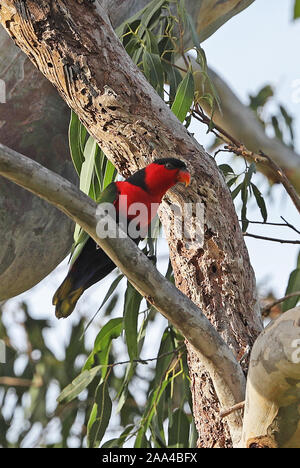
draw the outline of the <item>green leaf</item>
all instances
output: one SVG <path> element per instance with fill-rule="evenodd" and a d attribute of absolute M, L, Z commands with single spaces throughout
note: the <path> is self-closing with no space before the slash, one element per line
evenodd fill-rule
<path fill-rule="evenodd" d="M 222 164 L 218 166 L 219 170 L 221 170 L 225 177 L 229 175 L 230 174 L 235 174 L 234 171 L 230 165 L 226 164 Z"/>
<path fill-rule="evenodd" d="M 141 426 L 141 428 L 139 430 L 135 441 L 134 448 L 145 448 L 149 447 L 149 443 L 146 437 L 146 428 L 143 426 Z"/>
<path fill-rule="evenodd" d="M 190 424 L 189 420 L 187 416 L 182 409 L 178 408 L 173 414 L 172 423 L 169 427 L 168 434 L 168 448 L 189 448 L 189 434 Z"/>
<path fill-rule="evenodd" d="M 124 442 L 125 444 L 126 439 L 135 428 L 136 427 L 132 424 L 130 424 L 123 431 L 118 439 L 113 439 L 104 443 L 101 447 L 102 448 L 112 448 L 123 447 Z"/>
<path fill-rule="evenodd" d="M 112 164 L 110 160 L 107 160 L 105 171 L 105 173 L 103 183 L 103 191 L 111 182 L 115 181 L 117 171 L 113 164 Z"/>
<path fill-rule="evenodd" d="M 178 88 L 182 80 L 182 77 L 178 69 L 176 69 L 173 65 L 169 63 L 163 62 L 163 67 L 166 74 L 166 78 L 170 88 L 169 94 L 170 96 L 170 100 L 171 106 L 174 101 L 176 94 Z"/>
<path fill-rule="evenodd" d="M 229 188 L 233 185 L 235 184 L 239 177 L 240 176 L 234 176 L 234 177 L 230 179 L 227 183 L 227 185 Z"/>
<path fill-rule="evenodd" d="M 138 316 L 142 297 L 138 291 L 128 282 L 127 289 L 125 294 L 124 313 L 124 327 L 128 352 L 130 359 L 133 360 L 138 358 L 138 333 L 137 329 L 138 323 Z"/>
<path fill-rule="evenodd" d="M 173 340 L 170 331 L 169 327 L 165 328 L 161 341 L 160 346 L 158 353 L 155 374 L 155 378 L 153 382 L 153 386 L 154 388 L 158 386 L 161 379 L 169 367 L 172 360 L 174 356 L 173 356 L 172 352 L 174 349 Z"/>
<path fill-rule="evenodd" d="M 294 9 L 294 19 L 300 18 L 300 0 L 295 0 Z"/>
<path fill-rule="evenodd" d="M 232 194 L 232 199 L 234 200 L 240 192 L 242 190 L 243 184 L 244 183 L 241 183 L 232 191 L 231 196 Z"/>
<path fill-rule="evenodd" d="M 153 54 L 160 56 L 160 53 L 157 38 L 152 32 L 151 30 L 147 29 L 145 34 L 146 40 L 146 47 L 147 51 Z"/>
<path fill-rule="evenodd" d="M 99 447 L 99 445 L 104 435 L 109 423 L 111 415 L 112 407 L 112 403 L 109 394 L 107 381 L 105 379 L 97 388 L 94 403 L 90 416 L 87 427 L 87 442 L 89 448 L 95 448 Z"/>
<path fill-rule="evenodd" d="M 84 156 L 85 160 L 82 166 L 80 177 L 80 190 L 87 194 L 89 194 L 92 179 L 94 171 L 95 163 L 95 159 L 98 149 L 98 145 L 95 139 L 90 136 L 86 144 L 84 152 Z"/>
<path fill-rule="evenodd" d="M 194 97 L 194 84 L 193 71 L 189 70 L 180 84 L 177 90 L 174 102 L 171 108 L 173 112 L 182 123 L 186 117 L 188 112 L 192 105 Z"/>
<path fill-rule="evenodd" d="M 289 278 L 289 280 L 285 295 L 300 291 L 300 268 L 298 268 L 292 272 Z M 284 301 L 282 307 L 283 312 L 284 312 L 293 308 L 296 307 L 296 306 L 300 299 L 300 296 L 296 296 L 291 298 Z"/>
<path fill-rule="evenodd" d="M 96 153 L 95 158 L 95 165 L 94 167 L 96 176 L 99 182 L 99 185 L 102 192 L 103 188 L 103 181 L 104 175 L 107 159 L 103 151 L 99 148 L 99 151 Z"/>
<path fill-rule="evenodd" d="M 143 56 L 143 67 L 144 73 L 147 79 L 160 96 L 163 97 L 164 90 L 163 85 L 164 87 L 164 78 L 163 69 L 160 58 L 158 54 L 151 53 L 145 50 Z"/>
<path fill-rule="evenodd" d="M 290 135 L 291 142 L 292 146 L 294 142 L 294 134 L 293 123 L 293 119 L 292 117 L 282 105 L 279 106 L 281 114 L 289 131 Z"/>
<path fill-rule="evenodd" d="M 102 308 L 108 300 L 113 294 L 115 290 L 124 276 L 123 274 L 120 274 L 113 282 L 110 286 L 110 287 L 105 296 L 100 306 L 96 312 L 93 316 L 88 323 L 85 328 L 85 332 L 93 321 Z"/>
<path fill-rule="evenodd" d="M 71 401 L 79 395 L 94 379 L 100 370 L 102 366 L 97 366 L 89 370 L 85 370 L 74 379 L 71 384 L 68 385 L 61 393 L 57 399 L 60 404 L 62 402 L 67 403 Z"/>
<path fill-rule="evenodd" d="M 260 209 L 261 214 L 264 221 L 265 222 L 267 221 L 268 215 L 265 201 L 260 191 L 256 185 L 252 183 L 251 184 L 251 188 L 252 186 L 253 193 L 256 199 L 257 204 Z"/>
<path fill-rule="evenodd" d="M 278 118 L 276 116 L 272 116 L 272 120 L 273 130 L 274 128 L 276 138 L 277 138 L 281 141 L 283 141 L 283 134 L 279 124 Z"/>
<path fill-rule="evenodd" d="M 152 24 L 153 27 L 153 21 L 154 19 L 159 17 L 161 13 L 161 9 L 164 4 L 167 3 L 166 0 L 152 0 L 147 6 L 144 12 L 141 17 L 141 24 L 142 26 L 139 31 L 140 38 L 144 34 L 145 30 Z"/>
<path fill-rule="evenodd" d="M 186 19 L 187 25 L 190 31 L 194 47 L 198 49 L 201 49 L 200 44 L 199 36 L 198 36 L 193 19 L 189 13 L 186 14 Z"/>
<path fill-rule="evenodd" d="M 256 96 L 252 96 L 252 95 L 249 96 L 250 100 L 250 107 L 256 112 L 259 108 L 264 107 L 269 99 L 274 96 L 274 92 L 273 88 L 269 85 L 267 85 L 262 88 L 259 91 Z"/>
<path fill-rule="evenodd" d="M 89 370 L 93 366 L 96 354 L 98 359 L 102 366 L 102 378 L 104 378 L 107 372 L 107 367 L 109 357 L 109 353 L 112 341 L 120 336 L 123 330 L 123 317 L 111 319 L 100 331 L 96 337 L 93 350 L 87 360 L 82 370 Z"/>
<path fill-rule="evenodd" d="M 248 187 L 250 184 L 252 178 L 254 174 L 255 172 L 256 174 L 256 164 L 252 162 L 245 176 L 245 185 Z"/>
<path fill-rule="evenodd" d="M 69 127 L 69 144 L 71 156 L 76 172 L 80 175 L 82 165 L 84 161 L 84 156 L 82 148 L 82 132 L 86 131 L 84 127 L 81 123 L 78 117 L 74 111 L 71 111 L 71 117 Z"/>

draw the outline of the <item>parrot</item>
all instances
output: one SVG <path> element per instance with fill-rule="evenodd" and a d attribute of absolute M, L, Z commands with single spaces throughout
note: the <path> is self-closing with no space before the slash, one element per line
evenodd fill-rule
<path fill-rule="evenodd" d="M 175 158 L 163 158 L 156 160 L 123 181 L 112 182 L 104 189 L 99 198 L 98 203 L 110 203 L 114 205 L 117 214 L 129 223 L 135 216 L 130 214 L 130 206 L 136 203 L 143 203 L 147 209 L 147 216 L 140 219 L 141 227 L 145 228 L 149 227 L 166 192 L 172 187 L 179 182 L 189 185 L 191 177 L 186 165 L 183 161 Z M 56 318 L 68 317 L 73 311 L 81 295 L 94 284 L 100 281 L 117 267 L 109 257 L 96 243 L 92 238 L 88 236 L 79 254 L 70 267 L 66 277 L 53 296 L 53 302 Z M 138 244 L 141 238 L 132 239 Z M 126 205 L 121 201 L 126 198 Z"/>

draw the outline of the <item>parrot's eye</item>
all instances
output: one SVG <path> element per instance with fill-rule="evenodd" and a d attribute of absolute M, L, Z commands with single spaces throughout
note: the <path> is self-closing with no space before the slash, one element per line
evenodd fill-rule
<path fill-rule="evenodd" d="M 165 168 L 170 169 L 174 169 L 174 167 L 172 163 L 168 162 L 165 164 Z"/>

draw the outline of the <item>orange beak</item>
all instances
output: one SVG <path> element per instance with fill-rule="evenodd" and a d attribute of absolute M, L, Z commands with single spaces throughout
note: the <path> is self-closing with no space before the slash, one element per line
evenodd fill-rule
<path fill-rule="evenodd" d="M 188 170 L 180 170 L 178 173 L 177 178 L 177 182 L 181 182 L 185 184 L 186 188 L 190 183 L 191 179 L 191 176 Z"/>

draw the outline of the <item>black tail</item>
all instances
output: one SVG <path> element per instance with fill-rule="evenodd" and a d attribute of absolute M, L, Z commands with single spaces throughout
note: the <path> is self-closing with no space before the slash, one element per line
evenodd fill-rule
<path fill-rule="evenodd" d="M 59 318 L 66 317 L 70 315 L 74 309 L 78 300 L 85 290 L 108 275 L 116 266 L 100 247 L 99 249 L 92 238 L 89 238 L 78 257 L 70 269 L 67 276 L 54 295 L 53 299 L 53 303 L 56 307 L 55 315 Z"/>

